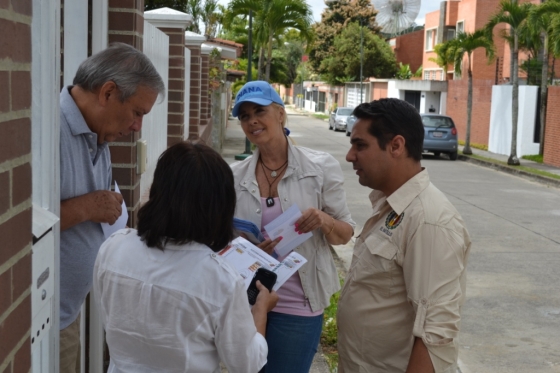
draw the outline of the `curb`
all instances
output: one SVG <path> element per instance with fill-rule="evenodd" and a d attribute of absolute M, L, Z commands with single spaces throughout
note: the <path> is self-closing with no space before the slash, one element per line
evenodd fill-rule
<path fill-rule="evenodd" d="M 475 158 L 465 155 L 459 154 L 458 158 L 459 160 L 479 165 L 490 168 L 506 173 L 517 176 L 552 187 L 560 188 L 560 180 L 555 179 L 540 175 L 533 174 L 529 172 L 522 170 L 517 169 L 496 163 Z"/>

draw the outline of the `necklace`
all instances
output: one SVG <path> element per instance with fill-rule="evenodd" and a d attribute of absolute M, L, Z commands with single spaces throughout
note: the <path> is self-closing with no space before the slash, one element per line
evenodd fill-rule
<path fill-rule="evenodd" d="M 270 176 L 276 178 L 278 174 L 277 171 L 281 170 L 287 164 L 288 160 L 278 168 L 276 169 L 272 169 L 267 166 L 266 165 L 262 160 L 262 158 L 260 158 L 261 164 L 262 165 L 267 169 L 270 171 L 271 171 Z M 264 173 L 264 168 L 263 171 Z"/>
<path fill-rule="evenodd" d="M 273 198 L 272 195 L 272 186 L 276 181 L 274 178 L 271 183 L 271 180 L 270 182 L 267 175 L 266 174 L 264 167 L 266 167 L 262 161 L 262 159 L 258 159 L 260 160 L 261 167 L 266 180 L 269 186 L 269 191 L 268 195 L 269 195 L 266 199 L 266 204 L 268 208 L 273 207 L 275 203 Z M 274 171 L 278 171 L 282 172 L 281 168 L 283 168 L 287 165 L 287 161 L 284 165 Z M 275 177 L 276 175 L 272 176 Z"/>

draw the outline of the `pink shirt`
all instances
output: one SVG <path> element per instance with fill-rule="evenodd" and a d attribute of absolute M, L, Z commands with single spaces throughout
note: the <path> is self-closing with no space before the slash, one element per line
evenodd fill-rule
<path fill-rule="evenodd" d="M 272 310 L 275 312 L 300 316 L 317 316 L 323 314 L 323 309 L 318 310 L 315 312 L 312 311 L 308 301 L 306 300 L 299 274 L 297 271 L 293 276 L 289 278 L 277 292 L 279 299 L 277 306 Z M 274 198 L 274 206 L 270 207 L 266 207 L 266 198 L 261 197 L 262 223 L 261 230 L 264 237 L 269 238 L 264 229 L 265 226 L 277 217 L 282 214 L 281 204 L 279 198 Z M 282 256 L 279 260 L 285 259 Z"/>

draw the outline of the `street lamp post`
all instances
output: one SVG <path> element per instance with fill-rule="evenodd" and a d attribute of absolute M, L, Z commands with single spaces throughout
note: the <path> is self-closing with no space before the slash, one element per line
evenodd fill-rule
<path fill-rule="evenodd" d="M 362 18 L 360 18 L 360 105 L 363 101 L 363 33 Z"/>
<path fill-rule="evenodd" d="M 247 82 L 252 81 L 252 9 L 249 12 L 249 21 L 248 44 L 248 59 L 247 78 Z M 245 149 L 243 153 L 234 156 L 235 160 L 243 160 L 252 155 L 251 144 L 247 137 L 245 139 Z"/>

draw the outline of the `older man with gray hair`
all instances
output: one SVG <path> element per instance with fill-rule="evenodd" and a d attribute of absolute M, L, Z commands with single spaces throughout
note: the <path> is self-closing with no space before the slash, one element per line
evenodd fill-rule
<path fill-rule="evenodd" d="M 126 44 L 116 43 L 87 59 L 79 67 L 72 86 L 64 87 L 60 94 L 61 127 L 60 132 L 61 215 L 60 290 L 60 372 L 80 372 L 80 339 L 79 330 L 81 306 L 92 285 L 93 268 L 99 248 L 105 239 L 100 223 L 113 224 L 121 214 L 122 195 L 111 191 L 111 163 L 108 142 L 141 130 L 143 116 L 150 111 L 159 94 L 164 94 L 165 86 L 162 79 L 149 59 L 141 52 Z"/>

